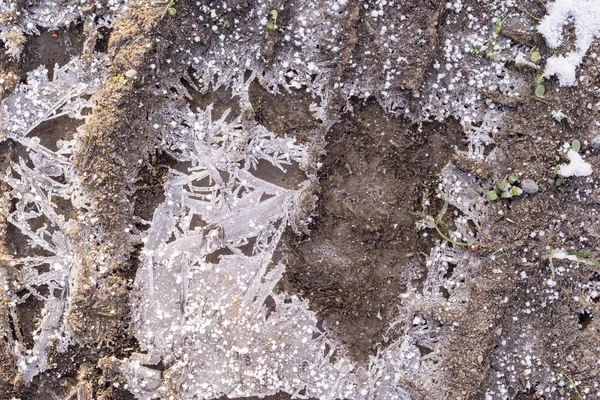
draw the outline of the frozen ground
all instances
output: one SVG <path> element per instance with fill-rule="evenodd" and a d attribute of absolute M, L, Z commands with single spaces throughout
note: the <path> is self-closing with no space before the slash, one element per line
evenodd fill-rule
<path fill-rule="evenodd" d="M 0 399 L 257 399 L 600 399 L 600 189 L 599 0 L 375 1 L 138 1 L 62 2 L 0 0 L 0 349 Z"/>

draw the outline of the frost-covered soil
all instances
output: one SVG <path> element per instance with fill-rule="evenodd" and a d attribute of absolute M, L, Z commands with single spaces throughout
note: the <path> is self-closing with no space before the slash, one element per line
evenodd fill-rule
<path fill-rule="evenodd" d="M 182 399 L 267 398 L 276 399 L 600 399 L 600 195 L 600 133 L 600 0 L 296 1 L 151 2 L 143 1 L 58 2 L 0 1 L 0 399 Z"/>

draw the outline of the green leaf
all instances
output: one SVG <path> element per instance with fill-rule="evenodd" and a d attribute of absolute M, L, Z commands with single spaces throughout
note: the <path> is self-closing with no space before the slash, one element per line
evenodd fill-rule
<path fill-rule="evenodd" d="M 278 16 L 278 11 L 276 10 L 271 10 L 270 15 L 271 15 L 274 22 L 275 23 L 276 23 Z"/>
<path fill-rule="evenodd" d="M 230 22 L 227 20 L 226 19 L 223 23 L 223 28 L 226 29 L 230 27 Z"/>
<path fill-rule="evenodd" d="M 509 198 L 513 197 L 513 193 L 512 195 L 511 191 L 503 191 L 501 195 L 501 198 Z"/>
<path fill-rule="evenodd" d="M 174 16 L 176 13 L 177 12 L 175 8 L 171 7 L 169 7 L 168 10 L 169 15 Z"/>
<path fill-rule="evenodd" d="M 519 177 L 518 173 L 510 173 L 508 179 L 509 183 L 513 184 L 514 183 L 519 179 Z"/>
<path fill-rule="evenodd" d="M 562 177 L 558 177 L 555 182 L 555 186 L 559 186 L 563 183 L 563 179 Z"/>
<path fill-rule="evenodd" d="M 495 191 L 497 190 L 492 189 L 487 192 L 487 197 L 489 201 L 496 201 L 498 198 L 498 193 Z"/>
<path fill-rule="evenodd" d="M 266 24 L 266 28 L 272 31 L 275 30 L 275 24 L 271 21 L 270 21 Z"/>
<path fill-rule="evenodd" d="M 542 84 L 538 84 L 535 88 L 535 93 L 536 97 L 540 98 L 544 96 L 545 92 L 545 86 Z"/>
<path fill-rule="evenodd" d="M 578 139 L 574 139 L 571 145 L 571 149 L 575 151 L 575 152 L 579 152 L 581 148 L 581 144 L 579 140 Z"/>
<path fill-rule="evenodd" d="M 536 77 L 535 77 L 534 81 L 534 85 L 536 86 L 542 84 L 543 80 L 543 77 L 542 76 L 538 76 Z"/>
<path fill-rule="evenodd" d="M 535 52 L 532 52 L 530 57 L 531 61 L 535 63 L 539 61 L 541 58 L 541 54 L 537 51 L 533 51 Z"/>
<path fill-rule="evenodd" d="M 507 191 L 510 187 L 511 185 L 505 180 L 501 180 L 496 183 L 496 187 L 501 191 Z"/>
<path fill-rule="evenodd" d="M 512 188 L 511 186 L 510 192 L 511 196 L 518 196 L 519 194 L 519 188 L 515 186 L 513 186 Z"/>

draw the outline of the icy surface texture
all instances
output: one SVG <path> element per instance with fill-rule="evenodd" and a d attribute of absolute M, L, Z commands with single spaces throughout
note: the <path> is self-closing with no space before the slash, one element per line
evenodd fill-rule
<path fill-rule="evenodd" d="M 48 368 L 46 351 L 52 344 L 60 351 L 68 344 L 70 337 L 63 319 L 64 310 L 69 300 L 70 273 L 76 263 L 67 233 L 73 222 L 67 214 L 70 210 L 85 205 L 86 201 L 82 198 L 71 162 L 75 144 L 74 140 L 59 140 L 54 151 L 40 143 L 40 138 L 28 135 L 41 123 L 62 116 L 83 119 L 82 110 L 93 103 L 81 97 L 93 93 L 98 87 L 100 74 L 96 73 L 96 78 L 92 78 L 91 72 L 98 72 L 78 60 L 73 60 L 63 67 L 55 69 L 53 79 L 49 80 L 45 69 L 40 67 L 29 74 L 27 84 L 20 85 L 14 93 L 3 102 L 0 112 L 1 140 L 11 140 L 19 150 L 8 168 L 0 177 L 9 186 L 8 199 L 14 206 L 5 219 L 14 226 L 32 249 L 31 254 L 22 255 L 10 261 L 18 272 L 11 291 L 11 307 L 16 307 L 32 295 L 44 304 L 38 326 L 33 333 L 34 343 L 33 348 L 26 348 L 24 343 L 15 338 L 14 347 L 19 350 L 19 368 L 26 383 L 38 373 Z M 98 69 L 102 64 L 101 60 L 96 60 Z"/>
<path fill-rule="evenodd" d="M 440 42 L 443 49 L 443 59 L 435 59 L 433 63 L 433 73 L 423 86 L 420 115 L 422 119 L 433 119 L 442 121 L 450 116 L 458 119 L 473 142 L 479 142 L 480 138 L 497 130 L 500 125 L 499 103 L 493 101 L 503 97 L 505 103 L 515 99 L 526 90 L 526 82 L 508 68 L 508 62 L 515 61 L 521 52 L 528 52 L 528 47 L 512 41 L 501 34 L 502 28 L 513 18 L 519 18 L 514 13 L 513 2 L 495 0 L 488 2 L 482 9 L 476 10 L 471 7 L 464 7 L 460 1 L 446 3 L 446 12 L 443 24 L 450 26 L 462 24 L 463 29 L 457 31 L 453 29 L 444 30 Z M 473 158 L 480 158 L 480 151 L 476 148 L 471 150 Z M 482 121 L 487 121 L 484 125 L 477 128 Z M 490 113 L 495 115 L 490 119 Z M 490 123 L 493 118 L 495 124 Z"/>
<path fill-rule="evenodd" d="M 546 5 L 548 13 L 538 25 L 538 30 L 544 37 L 551 48 L 557 48 L 563 43 L 563 28 L 570 23 L 574 24 L 576 37 L 576 50 L 566 54 L 554 55 L 548 59 L 544 72 L 544 77 L 557 76 L 561 86 L 573 86 L 576 82 L 576 69 L 581 63 L 593 41 L 600 36 L 600 0 L 557 0 Z"/>
<path fill-rule="evenodd" d="M 408 398 L 396 384 L 394 365 L 400 358 L 387 362 L 383 359 L 374 360 L 370 368 L 359 368 L 345 358 L 343 348 L 317 328 L 317 319 L 305 300 L 272 290 L 284 272 L 284 265 L 272 261 L 273 253 L 286 226 L 294 225 L 302 196 L 310 189 L 315 176 L 309 176 L 295 189 L 287 189 L 260 178 L 256 168 L 262 161 L 283 169 L 293 163 L 305 165 L 308 147 L 278 136 L 252 121 L 243 121 L 240 116 L 227 123 L 228 112 L 216 122 L 211 120 L 211 108 L 195 113 L 186 109 L 173 117 L 171 134 L 164 138 L 165 147 L 189 166 L 184 172 L 172 170 L 163 202 L 156 210 L 145 240 L 143 263 L 136 276 L 134 301 L 136 335 L 147 354 L 135 356 L 121 368 L 137 398 L 163 398 L 172 393 L 179 393 L 180 398 L 213 398 L 225 394 L 230 396 L 263 395 L 284 391 L 300 397 L 337 398 Z M 160 360 L 168 367 L 162 375 L 148 367 Z"/>
<path fill-rule="evenodd" d="M 81 19 L 86 11 L 91 11 L 95 6 L 83 7 L 79 1 L 62 1 L 59 6 L 56 1 L 46 0 L 32 2 L 30 6 L 26 8 L 20 8 L 20 2 L 3 0 L 0 4 L 0 21 L 3 22 L 0 26 L 0 32 L 5 32 L 16 27 L 28 34 L 39 34 L 39 28 L 56 29 L 67 26 Z M 105 3 L 105 7 L 98 3 L 97 14 L 104 15 L 110 14 L 115 15 L 126 12 L 128 0 L 112 0 Z"/>
<path fill-rule="evenodd" d="M 102 58 L 97 58 L 91 62 L 91 67 L 77 59 L 71 61 L 62 67 L 54 69 L 52 80 L 48 78 L 48 71 L 43 65 L 28 74 L 27 84 L 19 85 L 13 94 L 3 102 L 0 111 L 0 124 L 3 128 L 0 132 L 0 139 L 10 138 L 18 142 L 24 139 L 35 128 L 45 121 L 66 115 L 72 118 L 83 119 L 81 112 L 84 107 L 92 105 L 81 96 L 94 94 L 103 79 L 102 67 L 104 62 Z"/>
<path fill-rule="evenodd" d="M 127 11 L 128 0 L 111 0 L 107 2 L 86 5 L 78 1 L 69 0 L 58 2 L 50 0 L 31 2 L 27 5 L 23 2 L 8 0 L 1 0 L 0 5 L 0 40 L 4 43 L 8 53 L 13 59 L 18 59 L 21 55 L 27 40 L 25 35 L 39 35 L 41 29 L 55 30 L 69 26 L 87 18 L 94 25 L 101 26 L 109 24 L 118 15 Z"/>
<path fill-rule="evenodd" d="M 429 21 L 413 21 L 405 15 L 410 13 L 411 6 L 397 2 L 379 1 L 370 5 L 344 0 L 323 3 L 301 2 L 282 6 L 274 10 L 269 2 L 256 2 L 252 6 L 211 1 L 199 8 L 198 24 L 213 28 L 211 46 L 206 52 L 193 57 L 192 64 L 206 91 L 212 82 L 214 89 L 222 85 L 232 88 L 234 95 L 244 95 L 246 86 L 255 78 L 273 93 L 293 88 L 307 90 L 321 100 L 315 111 L 327 126 L 329 118 L 335 117 L 325 109 L 335 98 L 336 106 L 351 107 L 348 99 L 353 96 L 364 98 L 374 96 L 386 110 L 404 112 L 405 103 L 403 90 L 417 90 L 423 77 L 417 76 L 423 69 L 406 67 L 417 46 L 432 39 L 435 30 L 427 30 L 427 23 L 433 26 L 439 14 L 438 10 L 432 9 Z M 404 36 L 409 31 L 417 34 L 408 43 Z M 429 59 L 425 56 L 420 62 L 426 65 Z M 357 40 L 360 34 L 370 40 Z M 193 40 L 202 41 L 207 39 L 197 36 Z"/>

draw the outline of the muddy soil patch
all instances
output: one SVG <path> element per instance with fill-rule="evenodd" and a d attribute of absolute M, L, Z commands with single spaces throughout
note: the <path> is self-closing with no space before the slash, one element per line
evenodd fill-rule
<path fill-rule="evenodd" d="M 384 343 L 387 325 L 396 313 L 400 295 L 406 292 L 409 282 L 418 288 L 425 276 L 425 257 L 439 238 L 433 235 L 423 235 L 415 233 L 415 219 L 409 212 L 422 209 L 429 198 L 431 210 L 438 210 L 443 204 L 434 195 L 441 169 L 449 161 L 464 138 L 457 123 L 423 125 L 421 129 L 400 119 L 389 119 L 374 101 L 364 103 L 354 102 L 354 115 L 345 115 L 343 121 L 334 126 L 327 137 L 326 154 L 321 174 L 322 191 L 317 212 L 318 216 L 309 235 L 300 238 L 289 232 L 282 247 L 287 251 L 287 270 L 283 283 L 284 289 L 305 296 L 311 300 L 312 307 L 324 318 L 326 326 L 339 334 L 353 356 L 361 360 L 373 353 L 377 346 Z"/>
<path fill-rule="evenodd" d="M 588 144 L 599 134 L 595 121 L 598 111 L 594 104 L 599 98 L 593 90 L 600 78 L 600 72 L 596 63 L 586 62 L 581 72 L 582 79 L 578 87 L 557 89 L 557 81 L 545 81 L 547 93 L 543 102 L 530 100 L 508 110 L 503 129 L 495 135 L 496 157 L 489 160 L 487 168 L 492 171 L 491 185 L 510 171 L 521 174 L 520 179 L 532 179 L 538 183 L 540 192 L 492 204 L 487 227 L 478 244 L 482 268 L 469 280 L 470 296 L 468 309 L 457 322 L 456 334 L 449 343 L 448 380 L 453 394 L 464 393 L 465 398 L 481 398 L 486 393 L 504 385 L 510 398 L 540 398 L 539 393 L 549 388 L 542 383 L 552 376 L 559 380 L 564 378 L 558 371 L 563 371 L 579 384 L 579 390 L 597 387 L 599 369 L 594 368 L 600 322 L 594 315 L 598 312 L 597 293 L 598 267 L 559 260 L 551 260 L 551 254 L 560 249 L 573 252 L 581 252 L 594 261 L 598 261 L 600 197 L 595 179 L 580 177 L 567 177 L 561 185 L 556 185 L 555 167 L 567 162 L 561 146 L 578 138 L 582 144 L 580 152 L 593 169 L 592 178 L 600 166 L 599 153 Z M 568 385 L 546 398 L 577 398 Z M 551 117 L 551 111 L 561 110 L 566 116 L 560 123 Z M 534 360 L 532 368 L 521 362 L 527 356 Z"/>
<path fill-rule="evenodd" d="M 62 66 L 69 62 L 72 58 L 81 54 L 85 38 L 83 34 L 83 24 L 79 24 L 69 29 L 64 29 L 53 31 L 49 31 L 45 29 L 40 31 L 40 35 L 29 36 L 26 44 L 25 51 L 20 61 L 19 70 L 24 73 L 29 72 L 42 65 L 46 67 L 48 71 L 48 76 L 52 79 L 55 64 Z"/>
<path fill-rule="evenodd" d="M 265 89 L 256 81 L 250 84 L 249 97 L 254 109 L 256 119 L 258 123 L 263 125 L 271 131 L 283 136 L 284 135 L 294 137 L 301 142 L 305 142 L 309 140 L 314 136 L 314 132 L 319 128 L 320 124 L 313 116 L 311 110 L 311 105 L 316 104 L 319 100 L 314 97 L 311 93 L 304 90 L 297 90 L 281 95 L 274 95 L 270 93 Z"/>

